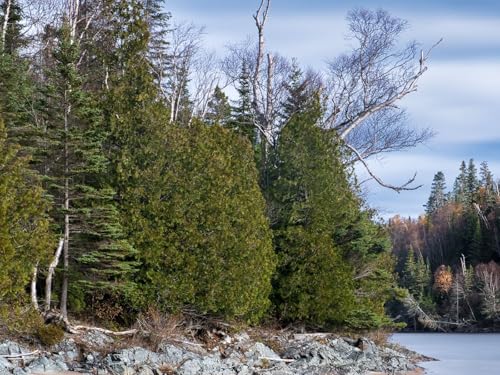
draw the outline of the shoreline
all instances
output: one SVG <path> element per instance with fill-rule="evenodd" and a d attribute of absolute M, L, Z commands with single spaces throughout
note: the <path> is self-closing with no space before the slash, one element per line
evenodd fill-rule
<path fill-rule="evenodd" d="M 408 349 L 389 344 L 385 345 L 377 345 L 368 338 L 361 337 L 356 340 L 346 338 L 331 334 L 287 334 L 275 331 L 263 332 L 240 332 L 236 334 L 227 334 L 217 331 L 207 333 L 213 337 L 217 336 L 217 340 L 203 343 L 188 337 L 169 337 L 154 348 L 138 341 L 118 339 L 96 331 L 90 331 L 77 335 L 67 335 L 61 343 L 45 349 L 24 346 L 14 341 L 0 341 L 0 374 L 26 375 L 33 374 L 73 375 L 78 374 L 119 375 L 249 375 L 259 373 L 270 375 L 318 375 L 328 373 L 341 373 L 347 375 L 424 375 L 423 369 L 416 363 L 424 358 Z"/>

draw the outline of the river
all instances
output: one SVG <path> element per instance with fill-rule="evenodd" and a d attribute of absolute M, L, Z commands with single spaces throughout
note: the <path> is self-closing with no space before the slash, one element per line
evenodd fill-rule
<path fill-rule="evenodd" d="M 421 364 L 426 370 L 426 374 L 433 375 L 500 375 L 500 334 L 476 334 L 442 333 L 399 333 L 392 336 L 391 340 L 419 353 L 438 359 L 440 361 L 426 362 Z"/>

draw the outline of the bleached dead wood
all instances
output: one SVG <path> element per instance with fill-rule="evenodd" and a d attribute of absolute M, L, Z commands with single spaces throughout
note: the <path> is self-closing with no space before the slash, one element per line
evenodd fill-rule
<path fill-rule="evenodd" d="M 54 273 L 59 261 L 63 248 L 64 242 L 64 238 L 60 238 L 58 246 L 52 261 L 49 266 L 45 286 L 45 304 L 44 308 L 46 312 L 50 310 L 51 306 L 51 299 L 52 281 Z"/>
<path fill-rule="evenodd" d="M 0 358 L 10 359 L 21 358 L 38 355 L 40 352 L 39 350 L 35 350 L 35 351 L 27 353 L 10 354 L 4 355 L 0 355 Z"/>
<path fill-rule="evenodd" d="M 30 291 L 31 299 L 33 307 L 35 310 L 39 310 L 38 300 L 37 293 L 37 283 L 38 267 L 39 263 L 37 262 L 35 266 L 33 268 L 31 282 L 30 287 Z"/>

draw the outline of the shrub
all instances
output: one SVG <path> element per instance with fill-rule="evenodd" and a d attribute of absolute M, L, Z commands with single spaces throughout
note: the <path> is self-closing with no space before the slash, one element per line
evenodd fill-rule
<path fill-rule="evenodd" d="M 60 342 L 64 337 L 64 330 L 57 325 L 53 324 L 43 324 L 38 327 L 36 334 L 37 337 L 43 345 L 48 346 L 52 346 Z"/>

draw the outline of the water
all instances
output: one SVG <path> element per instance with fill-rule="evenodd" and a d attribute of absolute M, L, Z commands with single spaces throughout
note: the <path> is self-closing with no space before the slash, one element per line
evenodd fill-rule
<path fill-rule="evenodd" d="M 500 375 L 500 334 L 475 334 L 435 333 L 401 333 L 393 335 L 391 340 L 419 353 L 438 359 L 440 361 L 420 363 L 426 370 L 426 374 L 433 375 Z"/>

